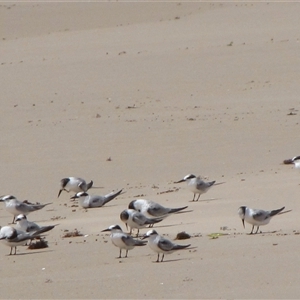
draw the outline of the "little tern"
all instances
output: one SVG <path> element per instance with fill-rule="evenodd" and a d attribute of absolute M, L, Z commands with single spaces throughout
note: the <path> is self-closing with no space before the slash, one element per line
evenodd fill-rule
<path fill-rule="evenodd" d="M 183 210 L 187 208 L 189 206 L 186 206 L 178 208 L 167 208 L 151 200 L 142 199 L 138 199 L 130 202 L 128 206 L 129 209 L 133 209 L 142 213 L 147 217 L 152 218 L 165 218 L 173 214 Z"/>
<path fill-rule="evenodd" d="M 52 203 L 40 204 L 30 204 L 17 200 L 15 196 L 9 195 L 5 195 L 7 196 L 3 196 L 0 198 L 0 202 L 5 202 L 6 208 L 6 210 L 14 216 L 13 219 L 12 223 L 14 223 L 15 219 L 16 216 L 20 214 L 28 215 L 30 213 L 39 210 Z"/>
<path fill-rule="evenodd" d="M 246 206 L 242 206 L 238 208 L 238 213 L 242 221 L 244 227 L 245 229 L 245 221 L 250 224 L 252 225 L 252 229 L 250 233 L 251 234 L 252 234 L 255 226 L 257 226 L 257 230 L 256 230 L 255 234 L 258 233 L 259 227 L 268 224 L 273 216 L 277 215 L 285 209 L 285 207 L 283 207 L 279 209 L 269 211 L 258 209 L 253 209 Z"/>
<path fill-rule="evenodd" d="M 86 182 L 84 179 L 76 177 L 69 177 L 61 179 L 60 183 L 61 189 L 59 190 L 58 197 L 59 197 L 62 191 L 70 192 L 71 191 L 76 193 L 81 192 L 85 192 L 90 189 L 93 185 L 93 181 L 90 181 L 90 183 L 86 183 Z"/>
<path fill-rule="evenodd" d="M 199 176 L 197 178 L 196 176 L 192 174 L 188 174 L 182 179 L 176 182 L 173 183 L 176 183 L 187 182 L 188 187 L 194 194 L 193 200 L 191 201 L 195 201 L 195 197 L 197 193 L 198 195 L 198 197 L 196 201 L 198 201 L 201 195 L 205 193 L 214 185 L 216 181 L 212 181 L 208 182 L 203 181 Z"/>
<path fill-rule="evenodd" d="M 159 257 L 161 252 L 162 253 L 161 262 L 163 261 L 164 257 L 165 254 L 169 254 L 175 252 L 173 251 L 180 250 L 186 248 L 190 246 L 190 244 L 184 245 L 175 244 L 171 241 L 159 235 L 154 229 L 150 230 L 144 235 L 142 239 L 149 238 L 148 243 L 149 247 L 155 252 L 158 254 L 156 262 L 159 262 Z"/>
<path fill-rule="evenodd" d="M 123 257 L 122 256 L 122 249 L 126 250 L 126 253 L 125 258 L 127 258 L 128 251 L 133 249 L 136 246 L 145 246 L 147 242 L 135 239 L 130 235 L 126 233 L 124 233 L 119 225 L 112 225 L 107 228 L 107 229 L 101 231 L 103 232 L 110 231 L 111 233 L 110 237 L 113 244 L 120 249 L 119 258 Z"/>
<path fill-rule="evenodd" d="M 12 251 L 14 247 L 14 255 L 16 254 L 16 250 L 17 246 L 25 245 L 27 241 L 40 236 L 40 234 L 44 232 L 44 229 L 37 230 L 32 232 L 26 232 L 16 229 L 11 226 L 5 226 L 0 229 L 0 240 L 2 240 L 3 241 L 5 245 L 9 246 L 11 248 L 9 256 L 10 255 L 12 255 Z"/>
<path fill-rule="evenodd" d="M 140 229 L 152 224 L 160 222 L 164 219 L 162 218 L 154 218 L 150 219 L 148 218 L 143 214 L 139 212 L 132 209 L 126 209 L 122 211 L 120 215 L 120 219 L 126 224 L 126 228 L 128 225 L 130 228 L 130 234 L 132 233 L 132 229 L 138 229 L 136 237 L 137 235 L 138 237 L 139 231 Z"/>
<path fill-rule="evenodd" d="M 89 194 L 85 192 L 81 192 L 74 194 L 76 195 L 70 198 L 72 199 L 79 199 L 79 204 L 84 208 L 90 208 L 101 207 L 115 198 L 122 193 L 122 189 L 117 192 L 112 192 L 108 194 L 103 196 L 93 195 L 89 195 Z"/>

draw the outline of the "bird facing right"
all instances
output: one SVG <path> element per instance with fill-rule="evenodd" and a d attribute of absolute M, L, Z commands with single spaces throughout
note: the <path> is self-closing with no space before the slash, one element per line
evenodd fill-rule
<path fill-rule="evenodd" d="M 160 253 L 162 253 L 161 262 L 163 261 L 164 257 L 165 254 L 169 254 L 175 252 L 173 251 L 184 249 L 190 246 L 190 244 L 184 245 L 175 244 L 169 240 L 159 235 L 154 229 L 150 230 L 144 235 L 142 239 L 149 238 L 148 243 L 149 247 L 155 252 L 158 254 L 156 262 L 159 262 Z"/>

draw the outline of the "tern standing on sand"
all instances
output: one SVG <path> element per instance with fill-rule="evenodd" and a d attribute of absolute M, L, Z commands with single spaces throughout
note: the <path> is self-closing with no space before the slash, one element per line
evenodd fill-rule
<path fill-rule="evenodd" d="M 196 201 L 198 201 L 201 195 L 205 193 L 214 185 L 216 181 L 206 182 L 202 180 L 199 176 L 197 178 L 196 176 L 192 174 L 188 174 L 182 179 L 176 182 L 173 183 L 176 183 L 187 182 L 187 185 L 189 189 L 193 192 L 194 196 L 192 201 L 195 201 L 195 197 L 197 193 L 198 195 L 198 197 Z"/>
<path fill-rule="evenodd" d="M 252 229 L 250 233 L 251 234 L 252 234 L 255 226 L 257 226 L 257 230 L 256 230 L 255 234 L 258 233 L 259 227 L 268 224 L 273 216 L 277 215 L 285 209 L 285 207 L 283 207 L 279 209 L 268 211 L 263 210 L 259 209 L 253 209 L 246 206 L 242 206 L 238 209 L 238 213 L 242 221 L 244 227 L 245 229 L 245 221 L 250 224 L 252 225 Z"/>
<path fill-rule="evenodd" d="M 186 248 L 190 246 L 190 244 L 184 245 L 175 244 L 169 240 L 159 235 L 156 231 L 152 229 L 147 232 L 143 237 L 144 238 L 142 239 L 149 238 L 148 244 L 151 249 L 158 254 L 156 262 L 159 262 L 160 253 L 162 253 L 161 262 L 163 261 L 165 253 L 166 254 L 170 254 L 177 250 L 185 249 Z"/>
<path fill-rule="evenodd" d="M 133 249 L 136 246 L 145 246 L 147 242 L 143 241 L 134 239 L 130 234 L 124 233 L 119 225 L 111 225 L 111 226 L 101 232 L 110 231 L 111 233 L 110 237 L 113 244 L 120 249 L 119 258 L 123 257 L 122 256 L 122 249 L 126 250 L 126 253 L 125 258 L 127 258 L 128 252 L 128 251 Z"/>

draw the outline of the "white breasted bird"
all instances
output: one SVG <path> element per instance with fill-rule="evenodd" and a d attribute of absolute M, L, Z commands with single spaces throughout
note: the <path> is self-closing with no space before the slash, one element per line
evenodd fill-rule
<path fill-rule="evenodd" d="M 56 226 L 59 224 L 54 225 L 42 226 L 40 226 L 34 222 L 28 221 L 26 216 L 22 214 L 21 214 L 17 216 L 15 220 L 16 220 L 16 229 L 21 230 L 25 232 L 33 232 L 38 230 L 42 230 L 44 232 L 50 231 L 51 230 Z"/>
<path fill-rule="evenodd" d="M 71 191 L 75 193 L 81 192 L 85 192 L 90 189 L 93 185 L 93 181 L 91 181 L 88 183 L 86 183 L 86 181 L 84 179 L 76 177 L 69 177 L 61 179 L 60 184 L 61 187 L 59 191 L 58 196 L 59 197 L 62 191 L 70 192 Z"/>
<path fill-rule="evenodd" d="M 268 224 L 273 216 L 277 215 L 282 212 L 285 208 L 286 207 L 283 207 L 279 209 L 269 211 L 258 209 L 253 209 L 246 206 L 242 206 L 238 208 L 238 213 L 242 221 L 244 227 L 245 229 L 245 221 L 250 224 L 252 225 L 252 229 L 250 233 L 251 234 L 252 234 L 255 226 L 257 226 L 257 230 L 256 230 L 255 234 L 258 233 L 259 227 Z"/>
<path fill-rule="evenodd" d="M 175 213 L 177 213 L 187 208 L 189 206 L 186 206 L 178 208 L 168 208 L 161 205 L 151 200 L 141 199 L 137 199 L 132 201 L 131 201 L 128 206 L 129 209 L 133 209 L 142 213 L 147 217 L 150 218 L 165 218 Z"/>
<path fill-rule="evenodd" d="M 39 210 L 52 203 L 40 204 L 31 204 L 17 200 L 15 196 L 9 195 L 5 195 L 7 196 L 3 196 L 0 198 L 0 202 L 5 202 L 6 208 L 6 210 L 14 216 L 13 219 L 12 223 L 14 223 L 15 219 L 16 216 L 20 214 L 28 215 L 30 213 Z"/>
<path fill-rule="evenodd" d="M 115 198 L 122 193 L 122 189 L 117 192 L 112 192 L 106 195 L 102 196 L 94 195 L 90 195 L 86 192 L 81 192 L 74 194 L 76 195 L 70 198 L 72 199 L 79 199 L 79 204 L 84 208 L 92 208 L 101 207 Z"/>
<path fill-rule="evenodd" d="M 136 237 L 137 235 L 138 237 L 139 231 L 140 229 L 144 228 L 148 225 L 151 225 L 162 221 L 164 219 L 162 218 L 148 218 L 143 214 L 139 212 L 132 209 L 126 209 L 122 211 L 120 215 L 120 219 L 126 224 L 126 228 L 128 225 L 130 228 L 130 234 L 132 233 L 132 229 L 138 229 Z"/>
<path fill-rule="evenodd" d="M 176 182 L 173 183 L 176 183 L 187 182 L 187 185 L 189 189 L 193 192 L 194 196 L 192 201 L 195 201 L 195 197 L 197 193 L 198 195 L 198 197 L 196 201 L 198 201 L 201 195 L 205 193 L 214 185 L 216 181 L 212 181 L 208 182 L 203 181 L 199 176 L 197 178 L 196 176 L 192 174 L 188 174 L 182 179 Z"/>
<path fill-rule="evenodd" d="M 15 227 L 9 226 L 5 226 L 0 228 L 0 240 L 2 240 L 3 241 L 5 245 L 9 246 L 11 248 L 9 256 L 10 255 L 11 255 L 14 247 L 15 250 L 14 253 L 15 256 L 17 246 L 25 245 L 27 241 L 40 236 L 40 234 L 44 232 L 44 229 L 37 230 L 32 232 L 26 232 L 13 228 Z"/>
<path fill-rule="evenodd" d="M 124 233 L 119 225 L 112 225 L 107 228 L 107 229 L 101 231 L 103 232 L 110 231 L 111 233 L 110 237 L 113 244 L 120 249 L 119 258 L 123 257 L 122 256 L 122 249 L 126 250 L 126 253 L 125 258 L 127 258 L 128 252 L 128 251 L 133 249 L 136 246 L 145 246 L 147 242 L 135 239 L 130 235 L 126 233 Z"/>
<path fill-rule="evenodd" d="M 166 254 L 170 254 L 177 250 L 185 249 L 186 248 L 190 246 L 190 244 L 184 245 L 182 245 L 176 244 L 160 235 L 154 230 L 152 230 L 154 229 L 150 230 L 144 235 L 142 239 L 149 238 L 148 243 L 149 247 L 155 252 L 158 254 L 156 262 L 159 262 L 160 254 L 161 253 L 162 253 L 161 262 L 163 261 L 165 253 Z"/>
<path fill-rule="evenodd" d="M 300 169 L 300 156 L 296 156 L 294 157 L 293 157 L 291 161 L 294 165 L 295 168 Z"/>

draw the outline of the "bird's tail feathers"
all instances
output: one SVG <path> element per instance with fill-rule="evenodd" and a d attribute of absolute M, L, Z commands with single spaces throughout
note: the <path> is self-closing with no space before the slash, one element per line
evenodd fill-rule
<path fill-rule="evenodd" d="M 281 208 L 276 210 L 272 210 L 270 214 L 270 216 L 274 216 L 278 214 L 286 208 L 284 207 Z"/>
<path fill-rule="evenodd" d="M 147 243 L 147 241 L 135 240 L 135 246 L 145 246 Z"/>
<path fill-rule="evenodd" d="M 123 189 L 122 189 L 117 192 L 112 192 L 106 195 L 105 196 L 105 200 L 103 205 L 114 199 L 116 197 L 122 193 Z"/>
<path fill-rule="evenodd" d="M 175 213 L 187 208 L 189 207 L 187 206 L 185 206 L 183 207 L 171 209 L 169 213 Z"/>
<path fill-rule="evenodd" d="M 50 225 L 52 226 L 44 226 L 37 230 L 32 232 L 31 234 L 30 232 L 31 237 L 33 238 L 39 236 L 39 235 L 52 229 L 56 226 L 54 225 Z"/>
<path fill-rule="evenodd" d="M 93 182 L 91 179 L 91 182 L 86 185 L 88 191 L 93 185 Z"/>
<path fill-rule="evenodd" d="M 190 244 L 186 245 L 175 245 L 172 250 L 178 250 L 186 248 L 192 245 Z"/>

